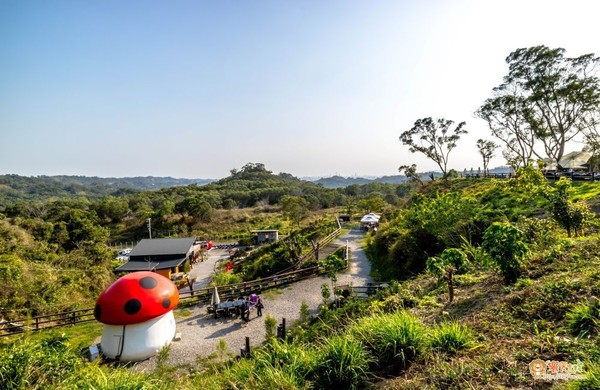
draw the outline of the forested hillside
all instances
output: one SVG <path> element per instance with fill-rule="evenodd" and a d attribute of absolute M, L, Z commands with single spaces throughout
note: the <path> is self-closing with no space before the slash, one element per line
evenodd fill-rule
<path fill-rule="evenodd" d="M 0 175 L 0 210 L 19 201 L 44 201 L 49 199 L 68 198 L 78 198 L 97 199 L 104 196 L 111 195 L 115 196 L 128 194 L 143 190 L 154 190 L 171 187 L 195 184 L 202 185 L 214 181 L 209 179 L 178 179 L 167 177 L 140 177 L 108 178 L 77 176 L 46 176 L 28 177 L 16 175 Z"/>
<path fill-rule="evenodd" d="M 301 322 L 291 329 L 285 341 L 271 340 L 248 359 L 221 361 L 222 357 L 200 361 L 197 368 L 167 366 L 159 362 L 152 373 L 134 373 L 122 368 L 86 364 L 68 344 L 68 339 L 55 336 L 41 342 L 53 348 L 40 351 L 36 342 L 17 342 L 0 352 L 0 372 L 14 372 L 15 383 L 50 383 L 76 387 L 84 383 L 98 384 L 102 389 L 118 386 L 168 389 L 201 387 L 206 388 L 367 388 L 373 385 L 389 389 L 539 388 L 599 389 L 600 331 L 600 241 L 598 217 L 589 205 L 600 204 L 600 186 L 596 183 L 573 184 L 567 178 L 550 184 L 533 168 L 519 170 L 518 178 L 501 181 L 491 179 L 438 181 L 418 187 L 407 202 L 396 209 L 386 207 L 381 228 L 366 237 L 378 278 L 389 282 L 389 287 L 370 300 L 349 298 L 338 305 L 326 306 L 313 318 L 304 312 Z M 542 364 L 547 375 L 564 374 L 569 381 L 533 379 L 530 364 Z M 21 235 L 20 240 L 29 241 L 27 233 L 5 223 L 13 236 Z M 54 370 L 31 371 L 32 365 L 52 366 Z M 61 349 L 63 358 L 56 360 L 53 350 Z M 30 356 L 30 360 L 16 360 L 12 356 Z"/>
<path fill-rule="evenodd" d="M 14 192 L 14 201 L 0 212 L 0 281 L 4 288 L 0 290 L 0 312 L 4 318 L 12 318 L 90 306 L 103 288 L 114 279 L 112 259 L 116 256 L 110 250 L 108 244 L 137 240 L 148 237 L 147 219 L 151 219 L 152 237 L 193 237 L 231 242 L 243 240 L 250 243 L 252 229 L 280 229 L 284 235 L 300 230 L 312 220 L 331 210 L 326 224 L 334 224 L 333 215 L 337 212 L 359 213 L 373 211 L 382 212 L 397 206 L 401 197 L 408 192 L 409 186 L 399 186 L 376 183 L 364 186 L 352 186 L 345 189 L 327 189 L 313 183 L 298 179 L 288 174 L 274 174 L 266 169 L 263 164 L 250 163 L 218 182 L 202 186 L 193 184 L 150 191 L 137 191 L 98 197 L 79 193 L 76 197 L 64 196 L 63 188 L 56 183 L 44 187 L 45 199 L 30 200 L 26 193 L 28 188 L 41 188 L 36 184 L 31 187 L 28 180 L 18 177 L 11 183 L 22 182 L 21 191 Z M 271 258 L 257 261 L 247 278 L 281 265 L 274 265 Z M 289 255 L 282 255 L 279 259 L 289 259 Z"/>

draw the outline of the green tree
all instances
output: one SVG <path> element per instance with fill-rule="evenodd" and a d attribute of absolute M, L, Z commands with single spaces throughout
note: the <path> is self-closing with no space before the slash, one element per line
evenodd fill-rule
<path fill-rule="evenodd" d="M 561 177 L 556 183 L 555 190 L 547 193 L 550 205 L 550 211 L 554 220 L 567 231 L 568 237 L 571 237 L 573 231 L 576 236 L 586 223 L 592 216 L 588 206 L 583 202 L 574 202 L 570 199 L 571 187 L 571 181 L 565 177 Z"/>
<path fill-rule="evenodd" d="M 447 248 L 438 257 L 430 257 L 427 261 L 427 268 L 428 272 L 447 282 L 449 295 L 449 303 L 452 303 L 454 298 L 454 284 L 453 277 L 456 273 L 465 271 L 468 261 L 466 256 L 460 249 L 454 248 Z"/>
<path fill-rule="evenodd" d="M 521 264 L 525 256 L 529 251 L 524 233 L 509 223 L 495 222 L 485 230 L 482 247 L 492 260 L 499 266 L 507 284 L 514 283 L 521 274 Z"/>
<path fill-rule="evenodd" d="M 531 127 L 527 123 L 528 110 L 525 97 L 519 95 L 519 87 L 509 83 L 500 86 L 494 89 L 494 97 L 487 99 L 483 105 L 476 111 L 475 115 L 480 118 L 486 120 L 493 136 L 502 142 L 505 147 L 503 151 L 503 155 L 514 169 L 518 167 L 526 167 L 534 155 L 541 159 L 542 157 L 536 153 L 534 148 L 537 138 L 535 133 Z"/>
<path fill-rule="evenodd" d="M 468 132 L 463 128 L 467 123 L 461 122 L 455 127 L 451 129 L 451 127 L 455 122 L 441 118 L 434 121 L 431 117 L 416 120 L 412 129 L 403 132 L 400 136 L 400 140 L 403 144 L 409 146 L 410 153 L 420 152 L 436 163 L 442 172 L 443 176 L 446 177 L 448 160 L 450 152 L 456 147 L 461 135 Z"/>
<path fill-rule="evenodd" d="M 498 90 L 502 94 L 512 91 L 504 86 L 513 86 L 517 88 L 516 95 L 521 98 L 524 106 L 522 111 L 528 126 L 542 143 L 547 156 L 556 161 L 560 160 L 564 153 L 566 144 L 591 125 L 600 105 L 600 83 L 595 74 L 595 69 L 600 63 L 600 59 L 593 54 L 587 54 L 573 58 L 566 57 L 564 48 L 552 49 L 542 45 L 528 48 L 520 48 L 509 54 L 506 60 L 509 66 L 509 71 Z"/>
<path fill-rule="evenodd" d="M 303 198 L 296 196 L 290 195 L 286 195 L 281 198 L 280 203 L 282 207 L 283 214 L 297 225 L 299 225 L 302 220 L 308 216 L 308 202 Z"/>
<path fill-rule="evenodd" d="M 328 255 L 324 260 L 319 262 L 319 266 L 323 269 L 325 273 L 331 282 L 331 291 L 335 292 L 335 284 L 337 281 L 337 273 L 345 267 L 345 261 L 335 254 Z"/>
<path fill-rule="evenodd" d="M 422 185 L 423 183 L 420 176 L 417 171 L 417 167 L 416 163 L 411 165 L 403 165 L 398 168 L 399 172 L 404 173 L 404 174 L 411 183 L 416 183 Z"/>
<path fill-rule="evenodd" d="M 373 195 L 365 199 L 360 200 L 358 203 L 359 207 L 366 213 L 373 212 L 380 212 L 384 210 L 386 206 L 385 200 L 381 198 L 381 196 Z"/>
<path fill-rule="evenodd" d="M 499 146 L 492 141 L 488 140 L 478 139 L 476 144 L 479 152 L 483 159 L 484 175 L 487 175 L 489 162 L 498 147 Z"/>

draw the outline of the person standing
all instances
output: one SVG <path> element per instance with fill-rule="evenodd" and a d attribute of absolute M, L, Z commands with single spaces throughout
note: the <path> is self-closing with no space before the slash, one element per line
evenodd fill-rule
<path fill-rule="evenodd" d="M 257 315 L 258 317 L 262 316 L 262 310 L 264 306 L 260 297 L 259 296 L 256 303 Z"/>

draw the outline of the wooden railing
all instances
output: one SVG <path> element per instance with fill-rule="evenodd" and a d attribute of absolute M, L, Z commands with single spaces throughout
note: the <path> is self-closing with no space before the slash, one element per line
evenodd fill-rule
<path fill-rule="evenodd" d="M 276 273 L 275 275 L 287 273 L 297 269 L 303 265 L 306 261 L 317 256 L 318 250 L 329 244 L 340 234 L 341 230 L 341 224 L 338 218 L 336 216 L 337 229 L 318 242 L 311 250 L 304 254 L 302 254 L 294 264 Z"/>
<path fill-rule="evenodd" d="M 549 180 L 557 180 L 563 177 L 569 178 L 574 181 L 585 181 L 600 182 L 600 172 L 587 172 L 583 173 L 575 172 L 547 172 L 543 175 Z M 464 175 L 464 177 L 469 178 L 484 178 L 507 179 L 513 178 L 517 176 L 513 173 L 469 173 Z"/>
<path fill-rule="evenodd" d="M 52 314 L 37 316 L 29 318 L 18 319 L 13 321 L 0 321 L 0 337 L 14 334 L 23 333 L 27 331 L 35 331 L 60 327 L 82 323 L 91 321 L 95 321 L 94 314 L 94 309 L 89 308 L 87 309 L 73 310 Z"/>

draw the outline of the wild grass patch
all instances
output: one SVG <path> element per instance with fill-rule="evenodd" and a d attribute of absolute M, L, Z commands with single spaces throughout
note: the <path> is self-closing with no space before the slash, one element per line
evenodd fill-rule
<path fill-rule="evenodd" d="M 397 372 L 407 367 L 422 353 L 426 346 L 426 329 L 418 318 L 404 311 L 400 311 L 392 314 L 378 314 L 362 318 L 348 328 L 348 333 L 366 346 L 375 358 L 378 366 L 384 371 Z"/>
<path fill-rule="evenodd" d="M 432 349 L 450 354 L 454 354 L 461 350 L 470 348 L 474 346 L 474 334 L 469 328 L 455 321 L 443 322 L 435 325 L 430 331 L 430 338 L 429 344 Z"/>

